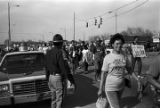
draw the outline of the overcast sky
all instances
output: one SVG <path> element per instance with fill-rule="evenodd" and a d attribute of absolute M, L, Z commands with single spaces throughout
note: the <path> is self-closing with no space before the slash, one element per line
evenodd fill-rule
<path fill-rule="evenodd" d="M 64 37 L 66 32 L 66 40 L 73 40 L 73 27 L 74 11 L 75 13 L 75 30 L 76 40 L 80 39 L 83 40 L 87 40 L 89 36 L 107 33 L 111 34 L 115 33 L 115 13 L 117 13 L 117 33 L 127 29 L 127 27 L 141 27 L 145 29 L 149 29 L 153 31 L 160 31 L 160 0 L 0 0 L 0 41 L 1 43 L 8 38 L 8 1 L 10 1 L 11 28 L 12 40 L 16 41 L 23 40 L 37 40 L 35 41 L 43 40 L 48 41 L 52 39 L 53 35 L 57 33 L 61 33 Z M 100 28 L 94 25 L 95 18 L 99 21 L 100 16 L 101 18 L 102 16 L 103 22 Z M 86 23 L 87 21 L 90 27 L 86 28 Z M 107 12 L 112 11 L 112 14 Z M 118 9 L 117 12 L 113 10 Z M 15 5 L 21 5 L 18 7 Z"/>

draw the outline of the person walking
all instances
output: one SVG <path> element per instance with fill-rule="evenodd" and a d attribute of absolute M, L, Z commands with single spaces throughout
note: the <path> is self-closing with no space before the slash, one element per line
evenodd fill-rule
<path fill-rule="evenodd" d="M 135 65 L 137 61 L 137 65 L 138 69 L 136 75 L 137 73 L 137 76 L 141 74 L 142 64 L 142 62 L 141 57 L 134 57 L 133 62 L 133 70 L 135 67 Z M 138 37 L 137 36 L 134 38 L 133 45 L 138 45 Z"/>
<path fill-rule="evenodd" d="M 102 70 L 100 84 L 98 92 L 98 97 L 100 97 L 102 96 L 103 88 L 104 86 L 106 96 L 109 104 L 111 108 L 120 108 L 120 100 L 123 90 L 125 86 L 125 75 L 128 74 L 127 71 L 129 72 L 130 71 L 128 65 L 127 66 L 127 61 L 124 55 L 123 54 L 122 49 L 122 45 L 123 45 L 125 41 L 124 40 L 123 35 L 122 35 L 118 33 L 114 35 L 113 35 L 110 40 L 110 43 L 113 48 L 113 52 L 105 56 L 101 70 Z"/>
<path fill-rule="evenodd" d="M 152 61 L 149 66 L 148 70 L 146 71 L 146 75 L 147 81 L 150 85 L 150 87 L 152 91 L 151 93 L 153 93 L 153 98 L 152 96 L 153 100 L 152 98 L 154 104 L 152 108 L 160 108 L 160 101 L 159 103 L 160 95 L 160 55 L 157 55 L 153 57 Z"/>
<path fill-rule="evenodd" d="M 94 59 L 94 64 L 95 76 L 95 80 L 98 81 L 100 80 L 101 73 L 101 69 L 102 67 L 103 61 L 105 54 L 105 47 L 104 49 L 101 45 L 101 41 L 99 38 L 96 42 L 96 51 L 95 51 L 93 59 Z"/>
<path fill-rule="evenodd" d="M 142 87 L 143 90 L 144 88 L 142 85 L 141 87 L 140 78 L 139 80 L 142 68 L 142 61 L 141 57 L 139 57 L 133 56 L 133 70 L 135 77 L 137 81 L 138 86 L 137 91 L 137 97 L 138 99 L 141 98 L 141 92 L 140 94 L 141 88 Z M 135 35 L 134 40 L 132 44 L 133 45 L 139 45 L 138 40 L 140 39 L 136 36 Z M 135 68 L 136 62 L 137 64 L 137 73 L 135 70 L 134 72 Z M 133 49 L 132 48 L 132 53 L 133 53 Z M 132 54 L 132 55 L 133 55 L 133 54 Z"/>
<path fill-rule="evenodd" d="M 88 49 L 86 45 L 84 45 L 82 52 L 83 58 L 82 59 L 83 63 L 84 73 L 87 74 L 88 72 L 88 64 L 87 59 Z"/>
<path fill-rule="evenodd" d="M 61 35 L 60 34 L 56 34 L 55 36 L 54 34 L 53 41 L 54 47 L 53 47 L 49 50 L 47 50 L 47 52 L 45 56 L 46 60 L 46 77 L 48 81 L 48 85 L 52 93 L 51 106 L 51 108 L 62 108 L 62 102 L 64 93 L 63 91 L 64 87 L 63 83 L 64 79 L 68 79 L 71 85 L 75 88 L 75 82 L 73 77 L 68 68 L 67 62 L 64 60 L 62 48 L 63 43 L 63 39 Z"/>

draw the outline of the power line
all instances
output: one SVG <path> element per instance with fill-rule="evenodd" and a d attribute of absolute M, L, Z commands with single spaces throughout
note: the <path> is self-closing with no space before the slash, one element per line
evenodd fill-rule
<path fill-rule="evenodd" d="M 15 34 L 24 34 L 33 35 L 33 34 L 37 35 L 41 35 L 43 33 L 12 33 Z"/>
<path fill-rule="evenodd" d="M 138 5 L 133 8 L 132 8 L 127 11 L 123 12 L 119 14 L 118 15 L 118 16 L 123 15 L 128 13 L 141 6 L 148 2 L 150 0 L 147 0 Z"/>
<path fill-rule="evenodd" d="M 109 14 L 109 12 L 113 12 L 125 7 L 126 7 L 133 4 L 137 2 L 138 0 L 134 1 L 133 1 L 129 3 L 123 5 L 117 8 L 110 11 L 108 11 L 103 14 L 93 17 L 89 18 L 84 20 L 76 18 L 77 20 L 81 21 L 85 21 L 85 22 L 92 19 L 96 19 L 94 18 L 105 16 L 107 14 Z"/>
<path fill-rule="evenodd" d="M 108 11 L 101 15 L 102 16 L 103 16 L 109 13 L 109 12 L 113 12 L 117 11 L 122 8 L 126 7 L 133 4 L 137 2 L 138 0 L 131 2 L 127 4 L 123 5 L 118 8 L 114 9 L 110 11 Z"/>
<path fill-rule="evenodd" d="M 117 17 L 122 15 L 126 14 L 130 12 L 143 5 L 149 1 L 150 0 L 145 0 L 145 1 L 130 9 L 126 11 L 122 12 L 119 14 L 118 15 L 117 13 Z M 115 17 L 116 17 L 114 14 L 113 16 L 111 16 L 104 19 L 111 19 Z M 118 8 L 117 7 L 117 9 L 118 9 Z"/>
<path fill-rule="evenodd" d="M 96 27 L 97 25 L 99 29 L 100 28 L 102 24 L 103 20 L 103 16 L 105 16 L 107 14 L 113 13 L 114 11 L 115 15 L 112 16 L 107 18 L 108 19 L 109 19 L 120 16 L 121 15 L 125 14 L 139 7 L 144 4 L 148 1 L 150 0 L 147 0 L 144 2 L 140 4 L 139 4 L 135 7 L 131 9 L 129 9 L 129 10 L 119 14 L 117 14 L 117 11 L 121 9 L 136 3 L 136 2 L 140 0 L 135 0 L 137 1 L 133 1 L 129 3 L 123 5 L 117 8 L 110 11 L 105 12 L 105 13 L 95 17 L 90 18 L 83 20 L 79 19 L 77 20 L 82 21 L 86 23 L 86 28 L 90 27 L 88 26 L 92 24 L 88 24 L 91 22 L 88 20 L 94 19 L 94 24 Z M 99 19 L 99 24 L 97 24 L 97 20 L 98 16 L 100 20 Z"/>
<path fill-rule="evenodd" d="M 11 33 L 14 34 L 26 34 L 33 35 L 31 34 L 40 35 L 43 33 Z M 7 32 L 0 32 L 1 33 L 9 33 Z"/>
<path fill-rule="evenodd" d="M 1 33 L 9 33 L 7 32 L 0 32 Z"/>
<path fill-rule="evenodd" d="M 128 13 L 141 6 L 148 2 L 150 0 L 147 0 L 138 5 L 133 8 L 130 9 L 126 11 L 116 15 L 119 16 L 120 16 Z M 111 16 L 106 18 L 107 19 L 111 19 L 115 17 L 115 15 Z"/>

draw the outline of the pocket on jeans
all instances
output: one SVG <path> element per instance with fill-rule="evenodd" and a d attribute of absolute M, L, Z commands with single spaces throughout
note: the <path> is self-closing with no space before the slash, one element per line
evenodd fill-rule
<path fill-rule="evenodd" d="M 51 89 L 50 84 L 50 82 L 48 82 L 48 86 L 50 90 Z"/>
<path fill-rule="evenodd" d="M 48 86 L 51 91 L 51 82 L 49 77 Z"/>
<path fill-rule="evenodd" d="M 56 81 L 56 88 L 58 89 L 62 89 L 62 82 L 59 80 L 60 81 Z"/>

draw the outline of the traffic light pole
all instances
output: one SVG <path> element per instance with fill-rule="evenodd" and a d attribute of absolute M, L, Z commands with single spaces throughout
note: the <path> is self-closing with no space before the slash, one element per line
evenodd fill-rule
<path fill-rule="evenodd" d="M 74 20 L 73 24 L 74 28 L 73 35 L 73 40 L 75 40 L 75 11 L 74 13 Z"/>

